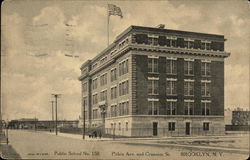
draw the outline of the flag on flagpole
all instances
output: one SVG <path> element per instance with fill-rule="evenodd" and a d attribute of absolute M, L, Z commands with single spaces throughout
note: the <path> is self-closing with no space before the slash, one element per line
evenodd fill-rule
<path fill-rule="evenodd" d="M 122 12 L 119 6 L 118 8 L 116 5 L 112 4 L 108 4 L 108 16 L 112 15 L 117 16 L 121 16 L 119 17 L 123 18 Z"/>

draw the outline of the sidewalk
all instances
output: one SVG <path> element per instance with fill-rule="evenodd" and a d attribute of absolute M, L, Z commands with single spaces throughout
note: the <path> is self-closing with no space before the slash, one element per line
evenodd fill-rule
<path fill-rule="evenodd" d="M 88 138 L 90 137 L 85 135 L 85 140 L 92 141 L 138 141 L 145 140 L 149 141 L 153 140 L 153 141 L 157 140 L 164 141 L 177 141 L 181 140 L 196 139 L 211 139 L 228 138 L 237 138 L 243 136 L 241 135 L 226 135 L 208 136 L 190 136 L 180 137 L 182 136 L 174 137 L 141 137 L 133 138 L 135 137 L 129 138 L 131 137 L 123 138 L 116 138 L 116 136 L 113 140 L 113 138 L 100 137 L 102 138 L 96 137 L 98 138 Z M 58 136 L 66 137 L 71 138 L 83 140 L 82 135 L 69 133 L 64 133 L 58 132 Z M 41 132 L 52 135 L 55 135 L 55 133 L 56 132 L 35 131 L 37 132 Z"/>
<path fill-rule="evenodd" d="M 141 142 L 122 142 L 126 144 L 137 145 L 148 145 L 162 147 L 172 147 L 184 149 L 197 150 L 211 151 L 224 152 L 234 153 L 241 154 L 248 154 L 249 152 L 249 150 L 247 149 L 240 149 L 236 148 L 222 147 L 208 146 L 194 145 L 178 144 L 169 144 L 156 143 L 140 141 Z"/>
<path fill-rule="evenodd" d="M 78 134 L 63 133 L 59 132 L 58 131 L 58 136 L 70 138 L 76 139 L 83 140 L 83 136 Z M 85 140 L 90 141 L 110 141 L 114 139 L 110 138 L 106 138 L 104 137 L 98 138 L 100 137 L 94 138 L 88 138 L 90 137 L 85 135 Z M 43 132 L 42 130 L 42 132 L 47 134 L 54 135 L 56 136 L 55 132 Z"/>
<path fill-rule="evenodd" d="M 5 134 L 0 134 L 0 157 L 3 159 L 21 159 L 20 155 L 18 154 L 10 144 L 7 144 L 7 140 Z"/>

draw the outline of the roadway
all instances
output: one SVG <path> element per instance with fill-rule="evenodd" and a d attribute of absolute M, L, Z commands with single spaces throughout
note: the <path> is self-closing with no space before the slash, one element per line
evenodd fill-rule
<path fill-rule="evenodd" d="M 162 160 L 169 159 L 173 160 L 186 159 L 209 159 L 213 160 L 232 159 L 246 159 L 247 154 L 235 153 L 227 152 L 216 150 L 197 150 L 194 148 L 179 147 L 181 146 L 175 147 L 174 145 L 168 146 L 147 143 L 146 140 L 137 140 L 136 143 L 128 143 L 128 139 L 127 141 L 117 140 L 113 141 L 112 139 L 101 140 L 97 139 L 89 140 L 82 140 L 79 138 L 75 138 L 75 136 L 64 136 L 60 132 L 58 136 L 47 132 L 41 132 L 18 130 L 9 130 L 9 138 L 10 144 L 21 157 L 23 159 L 95 159 L 93 160 L 102 159 L 110 159 L 115 160 L 120 159 L 129 160 L 133 159 L 144 160 Z M 131 139 L 130 142 L 134 142 Z"/>

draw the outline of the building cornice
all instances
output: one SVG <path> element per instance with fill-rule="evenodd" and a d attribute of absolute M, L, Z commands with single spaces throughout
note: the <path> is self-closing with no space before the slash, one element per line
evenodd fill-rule
<path fill-rule="evenodd" d="M 94 74 L 102 70 L 107 66 L 115 62 L 115 60 L 124 54 L 131 50 L 140 51 L 156 52 L 173 54 L 190 55 L 199 56 L 218 57 L 222 58 L 226 58 L 230 56 L 230 53 L 228 52 L 205 50 L 190 49 L 184 48 L 180 48 L 161 46 L 155 46 L 139 44 L 128 44 L 128 45 L 117 51 L 113 57 L 108 61 L 104 63 L 104 64 L 84 75 L 82 75 L 77 79 L 81 80 L 85 79 L 85 78 Z"/>
<path fill-rule="evenodd" d="M 160 118 L 224 118 L 224 116 L 216 115 L 122 115 L 124 116 L 111 117 L 107 117 L 104 119 L 110 120 L 123 118 L 127 118 L 132 117 L 132 118 L 141 117 L 145 117 Z"/>
<path fill-rule="evenodd" d="M 205 50 L 190 49 L 184 48 L 166 47 L 167 46 L 161 47 L 163 46 L 152 46 L 140 44 L 131 44 L 126 47 L 132 48 L 130 49 L 134 50 L 145 51 L 156 52 L 160 52 L 176 54 L 197 55 L 195 56 L 204 56 L 219 57 L 226 58 L 230 56 L 230 53 L 228 52 Z"/>

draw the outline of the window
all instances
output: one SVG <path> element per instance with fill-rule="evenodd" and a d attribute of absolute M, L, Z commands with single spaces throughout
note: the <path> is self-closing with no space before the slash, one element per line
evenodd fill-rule
<path fill-rule="evenodd" d="M 150 35 L 148 37 L 148 44 L 151 45 L 158 45 L 158 36 Z"/>
<path fill-rule="evenodd" d="M 203 130 L 205 131 L 209 131 L 209 123 L 208 122 L 204 122 L 203 125 Z"/>
<path fill-rule="evenodd" d="M 119 103 L 119 116 L 126 115 L 130 114 L 129 113 L 129 102 L 121 102 L 123 103 Z"/>
<path fill-rule="evenodd" d="M 207 61 L 206 63 L 205 61 L 201 63 L 201 72 L 202 76 L 210 76 L 211 74 L 211 62 Z"/>
<path fill-rule="evenodd" d="M 167 103 L 167 115 L 176 115 L 177 109 L 177 102 L 175 101 L 167 101 L 166 105 Z"/>
<path fill-rule="evenodd" d="M 211 81 L 202 81 L 201 84 L 201 95 L 204 97 L 210 97 L 211 96 L 210 91 Z"/>
<path fill-rule="evenodd" d="M 181 37 L 177 38 L 177 47 L 184 48 L 184 38 L 179 38 Z"/>
<path fill-rule="evenodd" d="M 158 101 L 148 101 L 148 114 L 151 115 L 159 115 L 159 112 Z"/>
<path fill-rule="evenodd" d="M 92 69 L 95 69 L 98 65 L 97 61 L 96 63 L 95 63 L 92 65 Z"/>
<path fill-rule="evenodd" d="M 98 94 L 94 94 L 92 97 L 92 102 L 93 104 L 97 104 L 98 102 Z"/>
<path fill-rule="evenodd" d="M 93 119 L 97 119 L 98 117 L 98 112 L 97 114 L 98 110 L 99 109 L 93 109 Z"/>
<path fill-rule="evenodd" d="M 82 86 L 83 92 L 83 93 L 87 92 L 87 82 L 86 82 L 85 83 L 84 82 Z"/>
<path fill-rule="evenodd" d="M 171 131 L 175 131 L 175 122 L 169 122 L 168 125 L 168 130 Z"/>
<path fill-rule="evenodd" d="M 121 123 L 119 121 L 118 125 L 118 129 L 121 130 Z"/>
<path fill-rule="evenodd" d="M 107 90 L 100 92 L 100 101 L 106 101 L 107 99 Z"/>
<path fill-rule="evenodd" d="M 97 79 L 98 78 L 92 80 L 92 88 L 93 90 L 97 88 L 98 87 L 98 83 Z"/>
<path fill-rule="evenodd" d="M 206 45 L 205 41 L 202 41 L 201 44 L 201 49 L 204 50 L 205 50 L 206 46 Z"/>
<path fill-rule="evenodd" d="M 185 81 L 184 79 L 184 95 L 187 96 L 193 96 L 194 94 L 194 81 L 193 80 L 189 80 Z"/>
<path fill-rule="evenodd" d="M 123 115 L 124 107 L 123 103 L 120 103 L 119 106 L 118 111 L 119 109 L 119 116 L 122 116 Z"/>
<path fill-rule="evenodd" d="M 201 40 L 194 40 L 194 49 L 201 49 Z"/>
<path fill-rule="evenodd" d="M 206 45 L 206 48 L 205 46 L 206 50 L 211 50 L 211 42 L 208 42 L 204 45 Z"/>
<path fill-rule="evenodd" d="M 100 85 L 102 86 L 107 84 L 107 73 L 106 73 L 100 76 Z"/>
<path fill-rule="evenodd" d="M 185 101 L 187 102 L 184 101 L 185 115 L 193 115 L 194 113 L 194 102 L 192 101 Z"/>
<path fill-rule="evenodd" d="M 175 79 L 167 79 L 166 90 L 167 95 L 176 95 L 177 93 L 177 80 Z"/>
<path fill-rule="evenodd" d="M 100 61 L 100 64 L 105 63 L 103 62 L 107 61 L 107 56 L 103 57 Z"/>
<path fill-rule="evenodd" d="M 148 58 L 148 72 L 157 73 L 158 71 L 158 58 Z"/>
<path fill-rule="evenodd" d="M 85 68 L 81 70 L 82 75 L 85 75 L 87 73 L 88 69 L 89 68 Z"/>
<path fill-rule="evenodd" d="M 126 122 L 126 127 L 125 125 L 126 129 L 125 127 L 126 131 L 128 131 L 128 122 Z"/>
<path fill-rule="evenodd" d="M 128 115 L 129 113 L 129 102 L 124 102 L 124 108 L 122 109 L 124 109 L 123 113 L 125 114 L 123 115 Z"/>
<path fill-rule="evenodd" d="M 133 35 L 134 37 L 135 43 L 140 44 L 148 44 L 148 35 L 146 34 L 137 34 Z"/>
<path fill-rule="evenodd" d="M 158 83 L 159 83 L 157 79 L 153 79 L 149 78 L 148 83 L 148 94 L 150 94 L 157 95 L 158 93 Z"/>
<path fill-rule="evenodd" d="M 111 108 L 111 117 L 116 117 L 117 115 L 117 105 L 112 105 Z"/>
<path fill-rule="evenodd" d="M 194 61 L 191 60 L 189 61 L 190 60 L 186 61 L 185 59 L 184 64 L 184 74 L 187 75 L 193 75 L 194 73 Z"/>
<path fill-rule="evenodd" d="M 117 72 L 116 68 L 114 69 L 112 69 L 111 72 L 111 82 L 112 82 L 116 80 L 117 80 Z"/>
<path fill-rule="evenodd" d="M 186 38 L 184 41 L 184 48 L 188 48 L 188 40 Z"/>
<path fill-rule="evenodd" d="M 193 49 L 194 47 L 194 40 L 189 40 L 188 43 L 189 46 L 188 47 L 189 49 Z"/>
<path fill-rule="evenodd" d="M 169 74 L 176 74 L 177 72 L 177 61 L 176 60 L 178 59 L 167 59 L 166 64 L 166 73 Z"/>
<path fill-rule="evenodd" d="M 210 109 L 211 101 L 203 101 L 201 102 L 202 110 L 202 115 L 210 115 Z"/>
<path fill-rule="evenodd" d="M 121 96 L 125 95 L 129 93 L 129 81 L 127 80 L 128 81 L 121 82 L 119 85 L 119 96 Z"/>
<path fill-rule="evenodd" d="M 176 47 L 177 45 L 177 38 L 173 37 L 172 37 L 171 41 L 171 45 L 172 47 Z"/>
<path fill-rule="evenodd" d="M 117 87 L 113 87 L 112 89 L 111 87 L 111 99 L 113 99 L 117 98 Z"/>
<path fill-rule="evenodd" d="M 123 75 L 127 73 L 128 73 L 128 59 L 120 63 L 119 64 L 119 76 Z"/>

